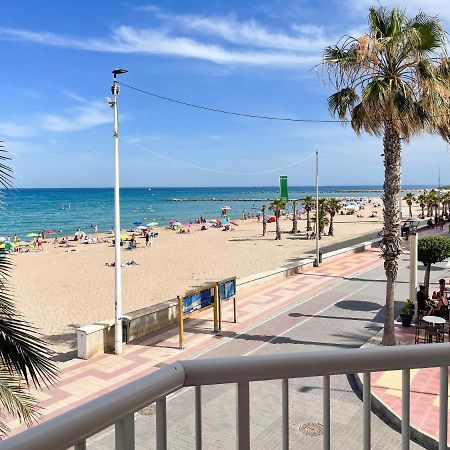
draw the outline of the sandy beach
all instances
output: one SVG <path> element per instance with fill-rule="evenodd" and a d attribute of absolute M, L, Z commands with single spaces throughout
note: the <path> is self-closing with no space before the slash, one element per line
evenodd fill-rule
<path fill-rule="evenodd" d="M 223 231 L 219 228 L 211 228 L 202 232 L 199 225 L 192 225 L 190 233 L 179 234 L 159 227 L 159 236 L 151 247 L 145 247 L 145 238 L 138 237 L 138 249 L 131 251 L 122 249 L 122 262 L 136 261 L 137 265 L 123 268 L 123 309 L 124 313 L 174 298 L 178 294 L 209 281 L 231 276 L 242 277 L 278 267 L 311 254 L 314 250 L 315 240 L 307 240 L 305 234 L 306 223 L 304 214 L 298 225 L 301 233 L 294 235 L 288 233 L 292 227 L 292 220 L 281 217 L 280 222 L 283 233 L 281 241 L 275 241 L 275 223 L 268 224 L 266 237 L 261 237 L 262 225 L 256 219 L 242 220 L 230 231 Z M 45 337 L 56 352 L 68 352 L 76 348 L 76 327 L 114 317 L 114 268 L 104 265 L 114 261 L 114 248 L 111 243 L 88 245 L 79 243 L 73 248 L 55 247 L 49 239 L 42 252 L 14 253 L 12 259 L 15 265 L 12 278 L 12 284 L 18 306 L 28 320 L 41 329 Z M 368 204 L 361 214 L 365 217 L 359 218 L 355 215 L 336 215 L 335 220 L 335 237 L 323 236 L 320 246 L 333 244 L 383 229 L 381 208 L 377 208 L 377 218 L 369 218 L 372 212 L 372 206 Z M 409 211 L 405 205 L 402 212 L 406 218 Z M 381 201 L 374 198 L 373 203 Z"/>

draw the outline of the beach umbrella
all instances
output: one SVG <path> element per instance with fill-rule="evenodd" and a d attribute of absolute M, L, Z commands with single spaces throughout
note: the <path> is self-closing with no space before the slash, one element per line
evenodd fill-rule
<path fill-rule="evenodd" d="M 27 237 L 37 237 L 40 235 L 37 233 L 33 233 L 35 232 L 27 234 Z"/>
<path fill-rule="evenodd" d="M 0 237 L 0 243 L 5 242 L 7 240 L 6 237 Z"/>
<path fill-rule="evenodd" d="M 149 227 L 153 227 L 158 225 L 158 223 L 153 221 L 153 222 L 148 223 L 146 226 Z"/>
<path fill-rule="evenodd" d="M 140 226 L 138 225 L 142 225 L 142 222 L 138 221 L 134 222 L 133 221 L 133 225 Z"/>
<path fill-rule="evenodd" d="M 222 207 L 222 210 L 231 210 L 231 207 L 230 207 L 226 205 Z"/>
<path fill-rule="evenodd" d="M 356 211 L 354 210 L 359 210 L 359 206 L 350 204 L 350 205 L 345 206 L 345 209 L 350 210 Z"/>
<path fill-rule="evenodd" d="M 171 225 L 176 226 L 182 226 L 181 222 L 175 222 Z"/>
<path fill-rule="evenodd" d="M 145 230 L 149 227 L 145 226 L 141 226 L 143 225 L 139 226 L 138 225 L 137 229 L 141 230 Z"/>

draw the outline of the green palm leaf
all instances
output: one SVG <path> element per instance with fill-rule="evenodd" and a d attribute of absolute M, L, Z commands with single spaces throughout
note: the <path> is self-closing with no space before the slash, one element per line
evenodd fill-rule
<path fill-rule="evenodd" d="M 41 417 L 40 409 L 37 405 L 37 401 L 31 394 L 27 388 L 23 386 L 20 378 L 15 377 L 9 372 L 3 368 L 0 367 L 0 403 L 2 410 L 9 415 L 17 418 L 28 427 L 32 425 L 32 423 Z M 9 431 L 8 427 L 4 423 L 0 421 L 0 436 L 4 437 Z"/>
<path fill-rule="evenodd" d="M 8 282 L 12 267 L 12 263 L 9 256 L 4 250 L 0 250 L 0 404 L 3 418 L 5 413 L 18 418 L 28 426 L 40 415 L 36 400 L 30 393 L 29 387 L 32 382 L 36 388 L 56 381 L 58 369 L 51 358 L 52 354 L 47 345 L 40 337 L 38 330 L 33 326 L 17 311 Z M 0 142 L 0 184 L 6 187 L 10 186 L 12 178 L 12 171 L 5 163 L 9 158 Z M 0 419 L 0 436 L 8 433 L 8 427 Z"/>

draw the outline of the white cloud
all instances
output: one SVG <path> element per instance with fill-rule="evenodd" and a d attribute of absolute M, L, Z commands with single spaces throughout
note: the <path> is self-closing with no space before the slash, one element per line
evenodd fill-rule
<path fill-rule="evenodd" d="M 85 98 L 73 92 L 68 90 L 64 90 L 63 93 L 67 97 L 80 103 L 88 103 L 88 100 Z"/>
<path fill-rule="evenodd" d="M 82 106 L 72 107 L 67 114 L 61 114 L 57 115 L 53 114 L 48 114 L 43 117 L 42 122 L 42 127 L 47 130 L 57 132 L 66 132 L 77 131 L 90 128 L 111 122 L 111 113 L 106 103 L 95 101 Z"/>
<path fill-rule="evenodd" d="M 0 139 L 2 136 L 11 137 L 28 137 L 34 135 L 34 127 L 27 125 L 11 121 L 7 121 L 3 122 L 0 122 Z"/>
<path fill-rule="evenodd" d="M 217 36 L 231 43 L 251 47 L 266 48 L 308 53 L 317 52 L 321 52 L 328 43 L 324 36 L 323 29 L 317 26 L 309 24 L 295 25 L 291 27 L 294 33 L 288 34 L 281 32 L 271 30 L 254 20 L 242 21 L 237 20 L 234 16 L 222 17 L 212 17 L 193 15 L 185 15 L 183 16 L 165 16 L 169 22 L 172 21 L 182 28 L 198 33 L 204 33 L 213 36 Z"/>
<path fill-rule="evenodd" d="M 236 22 L 239 28 L 234 38 L 232 30 L 233 23 L 223 19 L 221 29 L 217 28 L 214 34 L 229 42 L 240 44 L 240 48 L 228 48 L 224 46 L 212 43 L 199 41 L 189 37 L 172 35 L 166 30 L 149 28 L 139 29 L 129 26 L 121 26 L 114 30 L 111 35 L 103 38 L 77 38 L 46 32 L 38 32 L 22 29 L 0 28 L 0 38 L 11 40 L 29 42 L 51 46 L 91 51 L 122 53 L 133 53 L 165 55 L 199 59 L 214 62 L 218 64 L 236 64 L 260 66 L 285 66 L 312 65 L 320 61 L 320 51 L 323 47 L 322 43 L 315 45 L 313 41 L 305 37 L 294 37 L 280 33 L 270 33 L 264 28 L 251 21 L 242 23 Z M 219 19 L 210 20 L 198 18 L 202 23 L 204 33 L 213 33 L 214 24 L 219 23 Z"/>
<path fill-rule="evenodd" d="M 8 121 L 0 122 L 0 140 L 6 138 L 25 138 L 33 136 L 44 130 L 58 133 L 78 131 L 95 127 L 104 124 L 112 122 L 112 114 L 106 102 L 96 101 L 89 101 L 72 92 L 64 92 L 66 95 L 83 104 L 69 108 L 57 114 L 34 114 L 32 118 L 29 117 L 24 121 L 20 123 L 16 121 Z"/>

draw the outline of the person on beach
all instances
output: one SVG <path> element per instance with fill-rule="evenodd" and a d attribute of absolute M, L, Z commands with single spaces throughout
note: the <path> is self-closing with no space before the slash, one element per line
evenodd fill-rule
<path fill-rule="evenodd" d="M 43 251 L 43 242 L 42 237 L 38 237 L 37 241 L 37 245 L 38 251 Z"/>
<path fill-rule="evenodd" d="M 149 245 L 150 239 L 150 235 L 148 231 L 146 231 L 145 234 L 146 247 L 150 246 Z"/>

